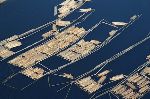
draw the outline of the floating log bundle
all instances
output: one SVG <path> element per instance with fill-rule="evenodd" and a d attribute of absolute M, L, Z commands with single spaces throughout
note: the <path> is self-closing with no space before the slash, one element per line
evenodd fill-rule
<path fill-rule="evenodd" d="M 90 94 L 98 90 L 102 85 L 101 85 L 95 81 L 89 76 L 89 77 L 84 78 L 77 81 L 76 82 L 77 85 L 79 85 L 79 87 Z"/>
<path fill-rule="evenodd" d="M 146 67 L 140 72 L 144 75 L 150 75 L 150 67 Z"/>
<path fill-rule="evenodd" d="M 108 70 L 106 70 L 96 75 L 99 77 L 101 77 L 106 75 L 111 72 Z"/>
<path fill-rule="evenodd" d="M 65 5 L 71 1 L 72 0 L 66 0 L 59 5 Z"/>
<path fill-rule="evenodd" d="M 124 75 L 122 73 L 121 75 L 117 75 L 112 77 L 111 79 L 110 77 L 110 80 L 115 81 L 120 80 L 124 78 Z"/>
<path fill-rule="evenodd" d="M 113 89 L 112 88 L 112 92 L 118 95 L 120 95 L 124 98 L 122 99 L 136 99 L 141 95 L 138 93 L 136 93 L 132 90 L 134 89 L 128 88 L 126 88 L 128 87 L 124 85 L 120 85 L 118 86 Z"/>
<path fill-rule="evenodd" d="M 66 26 L 71 24 L 71 22 L 69 21 L 57 20 L 56 23 L 57 26 Z"/>
<path fill-rule="evenodd" d="M 105 76 L 101 76 L 98 81 L 99 84 L 101 84 L 105 81 L 107 77 Z"/>
<path fill-rule="evenodd" d="M 114 36 L 116 34 L 117 30 L 113 30 L 109 32 L 110 37 L 111 36 Z"/>
<path fill-rule="evenodd" d="M 9 50 L 9 49 L 6 48 L 2 46 L 0 46 L 0 57 L 3 58 L 7 57 L 13 54 L 14 52 Z"/>
<path fill-rule="evenodd" d="M 4 40 L 0 42 L 0 45 L 3 45 L 11 41 L 13 41 L 19 38 L 19 36 L 17 35 L 15 35 L 11 37 Z"/>
<path fill-rule="evenodd" d="M 58 52 L 62 49 L 65 48 L 76 41 L 77 40 L 83 35 L 86 33 L 85 29 L 83 28 L 73 27 L 71 27 L 67 29 L 55 36 L 55 38 L 47 42 L 32 49 L 24 53 L 9 61 L 9 63 L 19 67 L 24 68 L 32 66 L 45 59 L 53 55 Z"/>
<path fill-rule="evenodd" d="M 59 9 L 58 7 L 58 13 L 59 13 L 58 17 L 63 17 L 70 13 L 70 11 L 74 9 L 80 5 L 76 2 L 78 1 L 72 0 L 68 0 L 66 1 L 61 4 L 62 5 Z"/>
<path fill-rule="evenodd" d="M 17 47 L 22 45 L 22 43 L 16 40 L 14 41 L 12 41 L 5 44 L 4 46 L 9 49 Z"/>
<path fill-rule="evenodd" d="M 43 34 L 42 37 L 45 38 L 49 37 L 58 33 L 59 33 L 59 32 L 57 28 L 56 24 L 53 24 L 52 26 L 52 30 L 49 31 Z"/>
<path fill-rule="evenodd" d="M 43 34 L 42 35 L 43 38 L 46 38 L 51 36 L 55 34 L 54 33 L 58 32 L 54 30 L 50 30 L 52 31 L 49 31 Z"/>
<path fill-rule="evenodd" d="M 130 20 L 134 20 L 139 16 L 135 15 L 131 17 Z"/>
<path fill-rule="evenodd" d="M 132 89 L 136 89 L 136 86 L 132 83 L 128 82 L 126 83 L 127 85 L 128 86 Z"/>
<path fill-rule="evenodd" d="M 150 91 L 150 80 L 142 74 L 146 74 L 144 73 L 142 73 L 146 70 L 149 70 L 146 68 L 145 67 L 142 71 L 143 72 L 138 73 L 136 73 L 128 77 L 126 81 L 118 85 L 112 89 L 112 92 L 116 94 L 117 95 L 121 96 L 125 99 L 137 99 L 142 96 L 149 91 Z"/>
<path fill-rule="evenodd" d="M 58 56 L 60 56 L 66 60 L 70 61 L 74 61 L 87 54 L 92 51 L 92 50 L 96 48 L 96 47 L 100 42 L 96 40 L 91 40 L 90 42 L 88 41 L 81 40 L 81 41 L 74 45 L 68 49 L 58 54 Z"/>
<path fill-rule="evenodd" d="M 15 53 L 14 52 L 9 50 L 11 49 L 22 45 L 22 43 L 15 39 L 18 39 L 20 37 L 17 35 L 15 35 L 11 37 L 4 40 L 0 42 L 0 58 L 3 58 L 11 56 L 11 55 Z"/>
<path fill-rule="evenodd" d="M 85 2 L 91 1 L 89 0 L 65 0 L 64 2 L 59 5 L 62 7 L 58 8 L 58 12 L 59 16 L 58 14 L 59 19 L 61 17 L 63 17 L 67 15 L 73 10 L 79 7 Z"/>
<path fill-rule="evenodd" d="M 64 73 L 63 76 L 64 78 L 73 79 L 74 77 L 70 74 Z"/>
<path fill-rule="evenodd" d="M 44 73 L 44 70 L 41 68 L 36 67 L 36 68 L 31 67 L 31 68 L 26 69 L 22 72 L 21 73 L 26 76 L 34 80 L 36 80 L 42 77 L 43 77 Z"/>

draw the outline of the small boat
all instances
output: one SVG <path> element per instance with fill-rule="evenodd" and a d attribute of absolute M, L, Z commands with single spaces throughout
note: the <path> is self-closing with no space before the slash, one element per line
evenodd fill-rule
<path fill-rule="evenodd" d="M 124 26 L 128 24 L 129 23 L 121 22 L 112 22 L 113 25 L 118 26 Z"/>
<path fill-rule="evenodd" d="M 80 9 L 79 13 L 80 12 L 89 12 L 93 10 L 90 8 L 86 8 L 88 9 Z"/>

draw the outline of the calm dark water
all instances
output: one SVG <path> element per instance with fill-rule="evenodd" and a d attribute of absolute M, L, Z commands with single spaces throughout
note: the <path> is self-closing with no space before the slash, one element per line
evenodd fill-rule
<path fill-rule="evenodd" d="M 150 1 L 148 0 L 92 0 L 92 2 L 87 4 L 83 7 L 90 7 L 96 9 L 93 15 L 88 18 L 87 21 L 79 25 L 84 27 L 89 28 L 100 20 L 104 18 L 111 22 L 112 21 L 128 21 L 129 18 L 135 14 L 142 14 L 142 17 L 137 21 L 130 27 L 123 32 L 119 37 L 115 39 L 109 44 L 105 47 L 99 51 L 80 61 L 59 72 L 60 73 L 67 72 L 71 73 L 76 76 L 80 75 L 85 72 L 97 65 L 116 53 L 124 49 L 138 41 L 143 39 L 147 35 L 150 30 Z M 20 34 L 26 31 L 44 24 L 55 19 L 53 15 L 53 7 L 63 0 L 7 0 L 7 2 L 0 6 L 0 41 L 15 34 Z M 69 87 L 58 93 L 55 91 L 64 86 L 52 87 L 53 88 L 48 87 L 47 76 L 41 79 L 30 87 L 22 91 L 17 90 L 1 84 L 0 87 L 0 99 L 64 99 L 67 91 Z M 150 46 L 149 48 L 150 40 L 144 43 L 120 58 L 107 65 L 104 69 L 111 69 L 113 72 L 113 74 L 118 74 L 123 73 L 127 75 L 140 65 L 146 61 L 145 58 L 150 52 Z M 104 39 L 105 35 L 101 35 L 101 33 L 107 33 L 111 27 L 104 26 L 101 28 L 99 27 L 90 34 L 84 39 L 88 40 L 95 39 L 100 40 Z M 88 99 L 89 95 L 85 93 L 81 90 L 75 85 L 73 85 L 70 93 L 67 99 Z M 24 86 L 28 84 L 32 81 L 21 75 L 18 75 L 7 84 L 13 85 L 19 87 Z M 50 68 L 55 68 L 67 62 L 57 57 L 52 58 L 48 59 L 42 63 Z M 8 71 L 10 70 L 10 64 L 6 64 L 7 60 L 0 64 L 0 77 L 1 75 L 0 81 L 4 76 L 7 76 L 13 72 Z M 58 83 L 68 81 L 60 77 L 54 76 L 50 76 L 50 83 Z M 28 42 L 34 42 L 37 38 L 28 39 Z M 98 98 L 101 99 L 109 99 L 108 95 Z M 149 99 L 150 94 L 148 94 L 142 99 Z M 111 98 L 115 99 L 114 97 Z"/>

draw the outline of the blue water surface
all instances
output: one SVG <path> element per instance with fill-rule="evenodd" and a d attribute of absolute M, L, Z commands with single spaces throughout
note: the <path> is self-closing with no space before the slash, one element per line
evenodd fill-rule
<path fill-rule="evenodd" d="M 103 18 L 109 21 L 123 21 L 128 22 L 130 17 L 136 14 L 142 14 L 142 17 L 131 26 L 123 32 L 120 36 L 115 39 L 101 50 L 94 53 L 82 60 L 71 65 L 67 68 L 58 72 L 60 74 L 64 72 L 72 73 L 75 77 L 76 76 L 83 74 L 113 55 L 122 50 L 142 39 L 145 38 L 150 31 L 150 0 L 92 0 L 81 8 L 85 8 L 90 7 L 96 10 L 87 20 L 79 25 L 87 29 L 91 27 Z M 0 5 L 0 40 L 7 38 L 16 34 L 20 34 L 24 32 L 37 27 L 53 20 L 56 18 L 53 13 L 54 6 L 58 4 L 64 0 L 7 0 L 4 4 Z M 50 82 L 53 84 L 69 81 L 69 80 L 59 77 L 53 75 L 47 76 L 41 79 L 36 82 L 31 86 L 22 91 L 12 88 L 8 85 L 16 86 L 14 87 L 20 88 L 34 81 L 22 75 L 18 75 L 8 82 L 7 85 L 1 84 L 0 85 L 0 99 L 65 99 L 67 91 L 69 87 L 59 92 L 56 91 L 63 86 L 59 86 L 50 88 L 48 85 L 48 77 L 50 78 Z M 111 69 L 113 74 L 119 74 L 123 73 L 123 74 L 127 75 L 135 69 L 140 65 L 146 62 L 146 57 L 150 52 L 150 40 L 144 43 L 120 58 L 108 64 L 104 69 Z M 102 41 L 106 35 L 103 35 L 103 33 L 107 33 L 112 27 L 107 26 L 99 27 L 95 30 L 84 39 L 89 40 L 94 39 Z M 84 92 L 78 87 L 74 84 L 67 99 L 89 99 L 90 95 Z M 18 69 L 7 63 L 8 59 L 0 63 L 0 81 L 8 76 L 13 73 L 11 70 L 12 69 L 17 71 Z M 56 56 L 43 61 L 42 63 L 50 68 L 56 68 L 61 65 L 68 62 Z M 33 37 L 23 41 L 24 42 L 29 43 L 39 39 L 40 38 Z M 148 93 L 141 99 L 150 99 L 150 94 Z M 109 99 L 109 95 L 104 95 L 103 97 L 99 97 L 98 99 Z M 79 13 L 76 11 L 73 16 L 70 16 L 70 18 L 75 18 Z M 113 95 L 111 99 L 116 99 Z M 49 30 L 48 27 L 45 31 Z"/>

